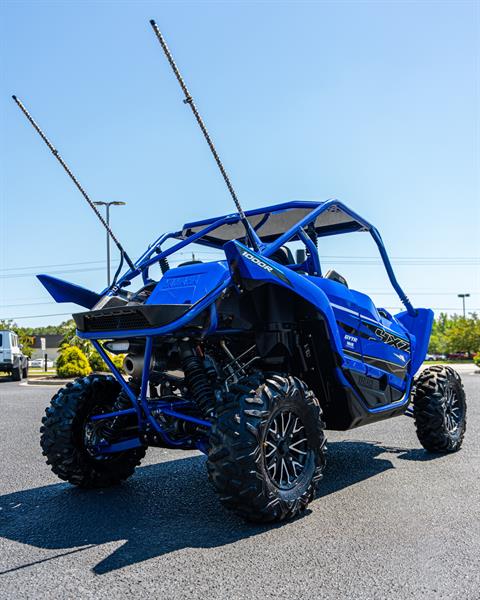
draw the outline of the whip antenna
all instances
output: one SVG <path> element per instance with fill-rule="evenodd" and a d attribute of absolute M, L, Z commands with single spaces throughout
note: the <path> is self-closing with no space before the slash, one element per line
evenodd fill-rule
<path fill-rule="evenodd" d="M 248 236 L 254 248 L 258 251 L 258 242 L 250 224 L 245 215 L 229 177 L 219 156 L 215 148 L 211 138 L 201 117 L 190 93 L 182 77 L 164 38 L 155 21 L 152 19 L 150 23 L 177 80 L 185 96 L 184 103 L 189 105 L 205 138 L 224 180 L 237 209 L 240 219 L 245 227 Z"/>
<path fill-rule="evenodd" d="M 136 269 L 132 261 L 92 201 L 86 192 L 56 149 L 38 125 L 20 100 L 13 94 L 13 99 L 31 124 L 48 147 L 85 199 L 98 218 L 121 253 L 121 257 L 125 259 L 131 269 Z"/>

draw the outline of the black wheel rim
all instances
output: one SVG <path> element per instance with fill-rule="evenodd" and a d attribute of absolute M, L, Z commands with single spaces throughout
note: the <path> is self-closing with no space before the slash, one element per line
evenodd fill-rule
<path fill-rule="evenodd" d="M 266 470 L 272 482 L 280 489 L 291 489 L 296 485 L 304 470 L 309 454 L 308 442 L 304 425 L 298 415 L 289 410 L 284 410 L 274 415 L 268 425 L 264 443 L 264 456 Z"/>
<path fill-rule="evenodd" d="M 459 428 L 463 418 L 463 407 L 460 399 L 454 387 L 448 386 L 445 392 L 445 402 L 444 406 L 445 414 L 444 412 L 445 426 L 450 434 L 455 434 Z"/>

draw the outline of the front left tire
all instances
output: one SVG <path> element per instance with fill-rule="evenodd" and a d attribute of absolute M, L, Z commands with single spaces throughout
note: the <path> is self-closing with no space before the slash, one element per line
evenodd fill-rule
<path fill-rule="evenodd" d="M 295 517 L 303 512 L 314 497 L 325 467 L 325 438 L 321 407 L 313 393 L 299 378 L 277 374 L 256 374 L 245 378 L 232 386 L 223 401 L 217 408 L 211 434 L 207 465 L 209 477 L 215 488 L 223 505 L 248 521 L 261 522 L 273 522 Z"/>
<path fill-rule="evenodd" d="M 456 371 L 449 366 L 435 365 L 423 370 L 416 379 L 413 400 L 413 411 L 418 439 L 426 450 L 437 453 L 449 453 L 458 451 L 462 444 L 466 428 L 466 397 L 460 377 Z"/>

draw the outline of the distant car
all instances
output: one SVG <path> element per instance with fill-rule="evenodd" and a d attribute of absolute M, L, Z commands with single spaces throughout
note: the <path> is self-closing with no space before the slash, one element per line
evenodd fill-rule
<path fill-rule="evenodd" d="M 45 360 L 41 358 L 36 358 L 38 359 L 32 359 L 28 361 L 28 363 L 29 367 L 38 368 L 44 368 L 45 366 Z M 53 361 L 49 360 L 47 360 L 47 368 L 52 368 L 53 366 Z"/>
<path fill-rule="evenodd" d="M 439 361 L 444 360 L 448 357 L 446 355 L 442 354 L 438 354 L 432 353 L 434 354 L 427 354 L 425 360 L 426 361 Z"/>
<path fill-rule="evenodd" d="M 472 358 L 472 356 L 467 352 L 456 352 L 454 353 L 450 353 L 446 355 L 447 358 L 453 360 L 467 360 Z"/>
<path fill-rule="evenodd" d="M 20 381 L 28 376 L 28 358 L 23 354 L 21 345 L 18 336 L 15 332 L 7 330 L 2 330 L 0 333 L 0 371 L 4 371 L 8 372 L 14 381 Z"/>

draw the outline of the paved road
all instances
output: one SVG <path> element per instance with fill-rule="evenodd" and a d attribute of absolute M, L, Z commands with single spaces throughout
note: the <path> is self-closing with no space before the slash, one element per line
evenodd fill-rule
<path fill-rule="evenodd" d="M 0 599 L 23 598 L 134 598 L 285 599 L 325 598 L 406 599 L 413 598 L 478 600 L 480 596 L 480 471 L 479 448 L 480 412 L 480 377 L 464 366 L 462 374 L 469 400 L 469 425 L 463 449 L 456 455 L 437 457 L 425 453 L 419 446 L 411 419 L 402 417 L 346 433 L 329 433 L 329 465 L 320 495 L 304 518 L 276 527 L 249 526 L 221 509 L 206 479 L 203 457 L 198 454 L 151 449 L 143 465 L 128 483 L 112 490 L 85 492 L 59 482 L 44 463 L 38 444 L 38 427 L 43 410 L 53 390 L 0 381 Z"/>

